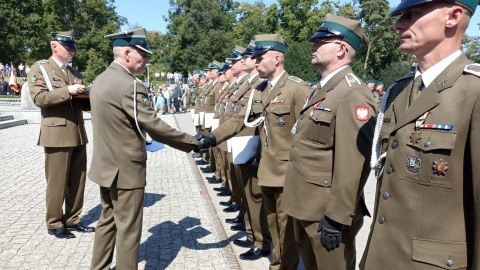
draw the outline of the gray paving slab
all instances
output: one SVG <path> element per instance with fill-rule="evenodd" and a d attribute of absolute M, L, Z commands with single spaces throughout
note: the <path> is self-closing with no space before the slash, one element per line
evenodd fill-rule
<path fill-rule="evenodd" d="M 218 202 L 223 199 L 216 196 L 213 187 L 205 181 L 205 174 L 201 173 L 190 154 L 185 153 L 168 148 L 148 154 L 147 179 L 142 237 L 140 251 L 139 269 L 268 269 L 269 257 L 252 262 L 239 260 L 237 256 L 247 250 L 233 245 L 231 241 L 245 234 L 230 230 L 224 219 L 233 217 L 237 214 L 225 214 Z M 0 269 L 89 269 L 92 253 L 94 234 L 85 234 L 75 233 L 78 238 L 66 240 L 57 239 L 47 234 L 44 217 L 45 213 L 45 195 L 44 158 L 43 147 L 36 146 L 40 124 L 29 124 L 0 130 L 0 159 L 2 163 L 0 171 Z M 99 187 L 91 181 L 87 181 L 85 192 L 85 201 L 83 222 L 88 225 L 95 226 L 101 213 Z M 161 115 L 167 123 L 191 134 L 195 133 L 189 114 Z M 357 258 L 361 257 L 366 241 L 371 221 L 368 217 L 357 239 Z M 372 208 L 375 189 L 375 180 L 370 176 L 366 189 L 367 205 Z M 89 114 L 85 114 L 87 131 L 90 142 L 87 147 L 88 163 L 89 167 L 93 144 Z M 302 265 L 298 269 L 304 269 Z"/>

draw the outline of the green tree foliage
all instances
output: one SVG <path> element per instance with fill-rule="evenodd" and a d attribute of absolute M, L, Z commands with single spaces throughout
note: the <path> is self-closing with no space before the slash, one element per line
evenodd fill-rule
<path fill-rule="evenodd" d="M 409 74 L 411 65 L 404 62 L 392 62 L 379 72 L 378 80 L 384 82 L 385 87 L 388 87 L 401 78 Z"/>
<path fill-rule="evenodd" d="M 315 0 L 279 0 L 280 6 L 281 6 L 279 15 L 280 19 L 281 33 L 283 36 L 291 38 L 294 41 L 305 41 L 307 35 L 311 34 L 312 30 L 308 33 L 308 26 L 306 29 L 306 24 L 313 14 L 312 13 L 312 7 L 318 2 Z"/>
<path fill-rule="evenodd" d="M 232 0 L 220 0 L 216 1 L 206 0 L 170 0 L 170 7 L 167 20 L 169 20 L 167 41 L 168 47 L 168 68 L 173 71 L 181 71 L 184 75 L 188 71 L 199 67 L 204 67 L 211 61 L 215 60 L 222 62 L 226 56 L 230 55 L 234 47 L 233 38 L 233 27 L 236 19 L 234 10 L 238 7 L 238 4 Z"/>
<path fill-rule="evenodd" d="M 310 49 L 312 44 L 309 42 L 304 41 L 302 42 L 290 42 L 285 55 L 285 68 L 289 74 L 300 78 L 306 81 L 310 81 L 310 82 L 318 80 L 320 78 L 320 74 L 316 70 L 311 64 L 312 56 Z"/>
<path fill-rule="evenodd" d="M 465 35 L 463 39 L 462 46 L 462 50 L 470 60 L 476 63 L 480 63 L 480 36 L 476 36 L 472 37 L 472 36 Z"/>
<path fill-rule="evenodd" d="M 265 14 L 265 4 L 262 2 L 257 2 L 253 5 L 246 2 L 242 2 L 239 7 L 236 11 L 239 18 L 233 30 L 233 37 L 235 44 L 241 46 L 246 47 L 256 34 L 260 34 L 262 30 L 267 28 L 267 22 Z"/>

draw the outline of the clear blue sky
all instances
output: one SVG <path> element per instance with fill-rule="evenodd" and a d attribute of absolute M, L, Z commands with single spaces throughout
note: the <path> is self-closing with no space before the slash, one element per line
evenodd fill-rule
<path fill-rule="evenodd" d="M 115 0 L 116 10 L 118 14 L 127 18 L 130 25 L 139 25 L 146 28 L 149 31 L 156 30 L 165 33 L 167 24 L 161 17 L 168 14 L 169 2 L 168 0 Z M 471 36 L 480 36 L 479 26 L 476 24 L 480 23 L 480 6 L 476 11 L 470 24 L 467 30 L 467 34 Z M 273 0 L 262 0 L 268 6 L 279 1 Z M 390 0 L 391 6 L 396 6 L 401 0 Z M 248 2 L 253 4 L 256 0 L 236 0 L 240 2 Z M 128 26 L 124 26 L 123 30 L 128 29 Z"/>

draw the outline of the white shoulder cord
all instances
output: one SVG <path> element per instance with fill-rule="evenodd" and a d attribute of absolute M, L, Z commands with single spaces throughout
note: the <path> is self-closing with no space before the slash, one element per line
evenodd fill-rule
<path fill-rule="evenodd" d="M 147 140 L 143 134 L 139 126 L 137 116 L 137 81 L 135 78 L 134 85 L 134 116 L 136 127 L 139 133 L 144 140 L 147 141 Z"/>
<path fill-rule="evenodd" d="M 372 145 L 371 154 L 370 167 L 375 170 L 375 176 L 377 180 L 383 175 L 383 169 L 384 161 L 388 152 L 386 151 L 379 156 L 380 152 L 380 136 L 381 128 L 383 124 L 384 115 L 386 108 L 388 98 L 392 88 L 397 84 L 395 83 L 389 87 L 383 97 L 379 112 L 376 123 Z"/>
<path fill-rule="evenodd" d="M 53 88 L 48 75 L 44 67 L 40 64 L 38 64 L 41 70 L 43 75 L 49 91 L 53 91 Z"/>
<path fill-rule="evenodd" d="M 255 90 L 256 89 L 252 89 L 247 106 L 247 109 L 246 114 L 244 120 L 244 125 L 247 127 L 256 127 L 260 125 L 263 122 L 265 118 L 262 116 L 261 116 L 257 118 L 251 122 L 248 122 L 248 118 L 249 118 L 253 101 L 253 97 Z"/>

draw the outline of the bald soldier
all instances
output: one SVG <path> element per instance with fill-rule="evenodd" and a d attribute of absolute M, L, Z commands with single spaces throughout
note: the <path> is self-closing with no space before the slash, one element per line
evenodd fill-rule
<path fill-rule="evenodd" d="M 196 148 L 197 140 L 192 136 L 174 129 L 157 117 L 155 110 L 150 106 L 145 85 L 134 76 L 143 73 L 152 53 L 148 48 L 145 28 L 140 28 L 105 36 L 113 40 L 113 50 L 114 60 L 106 70 L 96 78 L 91 91 L 91 97 L 94 146 L 89 178 L 100 186 L 102 212 L 99 219 L 95 236 L 91 269 L 110 269 L 115 249 L 116 249 L 116 269 L 138 269 L 138 259 L 143 218 L 144 194 L 146 183 L 146 163 L 147 155 L 145 146 L 146 142 L 145 137 L 147 133 L 155 140 L 169 145 L 184 152 L 188 152 Z"/>
<path fill-rule="evenodd" d="M 255 67 L 260 77 L 266 80 L 256 88 L 246 108 L 245 119 L 233 118 L 223 124 L 205 138 L 206 144 L 214 145 L 218 142 L 231 138 L 245 127 L 244 123 L 251 127 L 258 126 L 260 135 L 261 155 L 258 171 L 259 184 L 262 190 L 262 198 L 273 243 L 273 257 L 269 269 L 294 269 L 298 267 L 299 257 L 294 238 L 292 219 L 280 207 L 283 196 L 283 189 L 286 170 L 288 163 L 292 140 L 291 131 L 310 91 L 309 85 L 298 78 L 289 75 L 284 69 L 284 55 L 287 45 L 283 38 L 277 34 L 255 35 L 255 48 L 251 58 L 256 60 Z M 267 252 L 258 248 L 254 248 L 249 251 L 254 252 L 266 257 Z"/>
<path fill-rule="evenodd" d="M 390 269 L 395 266 L 404 269 L 480 269 L 480 68 L 480 64 L 472 64 L 461 51 L 461 44 L 465 31 L 478 4 L 478 0 L 435 1 L 415 0 L 403 0 L 390 14 L 398 19 L 393 27 L 398 33 L 401 52 L 415 56 L 418 63 L 417 71 L 397 81 L 385 93 L 378 117 L 373 146 L 372 165 L 376 170 L 378 181 L 375 204 L 375 213 L 368 242 L 361 265 L 361 269 Z"/>
<path fill-rule="evenodd" d="M 77 49 L 72 31 L 67 32 L 53 32 L 50 37 L 50 46 L 53 54 L 49 59 L 36 62 L 32 67 L 29 73 L 30 79 L 28 83 L 30 95 L 36 106 L 40 107 L 42 118 L 38 145 L 43 146 L 45 154 L 45 173 L 47 185 L 46 190 L 46 222 L 48 233 L 58 238 L 76 238 L 69 230 L 81 232 L 94 232 L 94 228 L 87 227 L 81 224 L 80 216 L 83 208 L 87 161 L 86 145 L 88 141 L 84 125 L 83 110 L 90 110 L 90 103 L 88 98 L 77 98 L 77 95 L 84 93 L 85 87 L 82 83 L 82 74 L 70 66 Z M 65 203 L 65 212 L 62 208 Z"/>
<path fill-rule="evenodd" d="M 313 43 L 311 48 L 312 56 L 312 64 L 322 76 L 318 89 L 311 93 L 307 102 L 301 111 L 296 125 L 293 130 L 293 143 L 286 175 L 282 207 L 293 220 L 296 242 L 306 269 L 355 269 L 355 236 L 362 226 L 364 216 L 369 214 L 364 201 L 363 188 L 370 173 L 369 159 L 376 112 L 376 103 L 369 89 L 353 72 L 350 65 L 363 40 L 363 33 L 360 22 L 331 14 L 327 14 L 324 21 L 317 31 L 308 41 Z"/>

